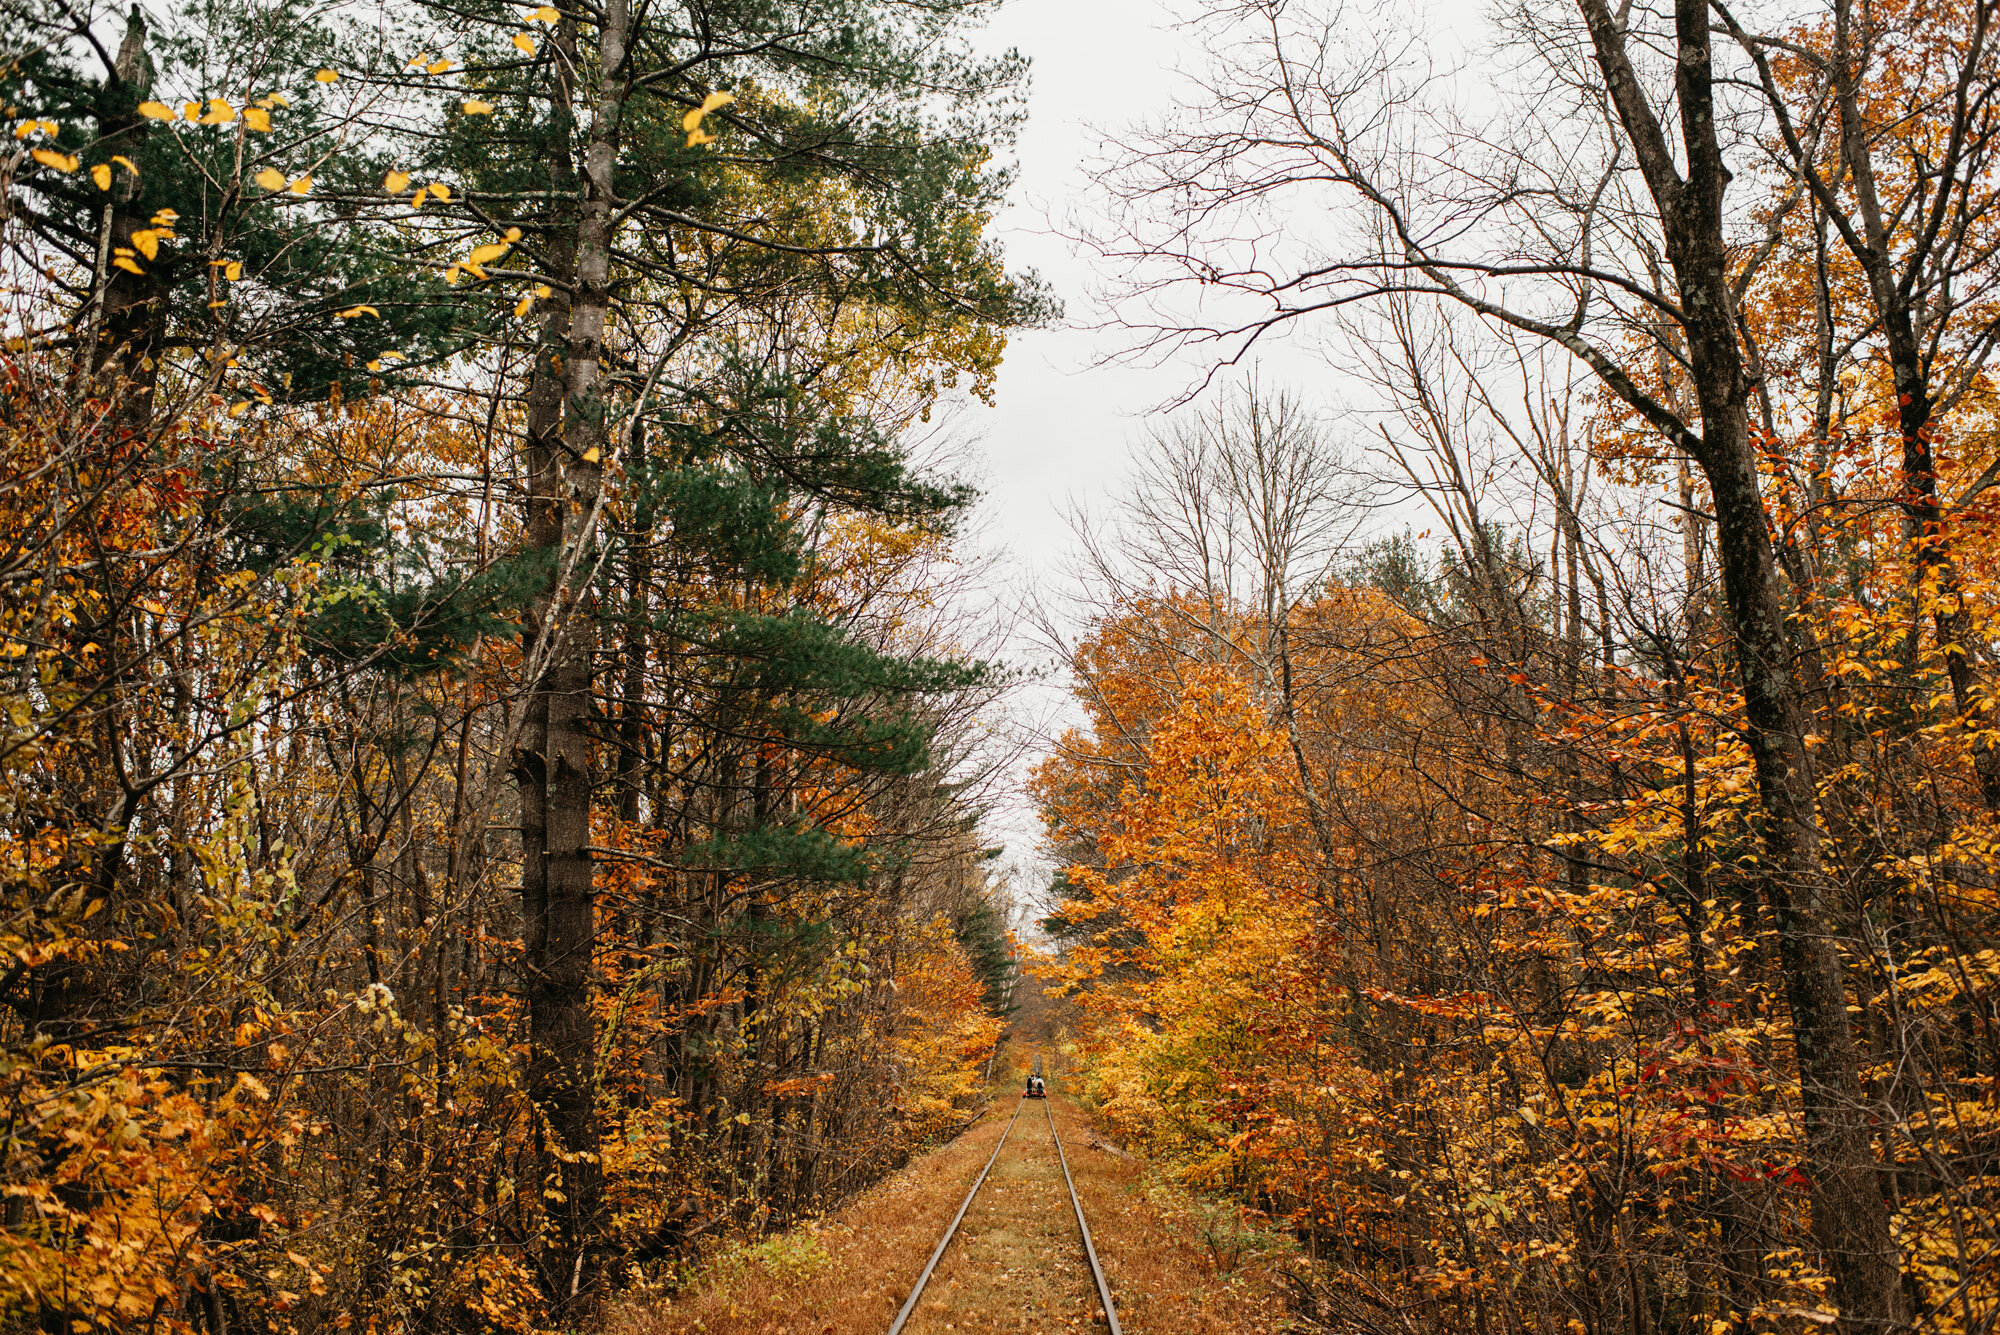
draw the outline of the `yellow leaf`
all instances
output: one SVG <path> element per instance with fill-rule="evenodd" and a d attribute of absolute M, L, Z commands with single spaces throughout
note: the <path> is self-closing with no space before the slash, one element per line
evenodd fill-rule
<path fill-rule="evenodd" d="M 229 261 L 223 267 L 223 275 L 227 280 L 234 281 L 241 279 L 242 265 L 241 261 Z"/>
<path fill-rule="evenodd" d="M 531 55 L 535 54 L 537 48 L 535 40 L 530 34 L 523 32 L 514 34 L 511 40 L 513 45 L 525 53 Z"/>
<path fill-rule="evenodd" d="M 386 193 L 399 194 L 407 188 L 411 179 L 408 173 L 392 170 L 386 174 L 383 183 L 383 188 Z"/>
<path fill-rule="evenodd" d="M 255 107 L 248 107 L 242 113 L 243 120 L 250 129 L 259 132 L 268 133 L 273 129 L 268 111 Z"/>
<path fill-rule="evenodd" d="M 171 108 L 164 103 L 149 100 L 139 104 L 137 109 L 141 115 L 151 119 L 160 120 L 172 120 L 175 114 Z"/>
<path fill-rule="evenodd" d="M 378 359 L 372 359 L 365 364 L 367 370 L 379 372 L 382 368 L 382 362 Z"/>
<path fill-rule="evenodd" d="M 447 284 L 455 286 L 461 271 L 460 265 L 451 265 L 446 272 L 445 277 Z"/>
<path fill-rule="evenodd" d="M 25 139 L 34 132 L 36 127 L 33 122 L 25 122 L 15 128 L 14 137 L 18 140 Z"/>
<path fill-rule="evenodd" d="M 281 92 L 275 91 L 268 95 L 268 101 L 282 107 L 289 109 L 291 104 L 287 96 Z"/>
<path fill-rule="evenodd" d="M 379 311 L 371 305 L 358 305 L 336 313 L 340 319 L 355 318 L 364 314 L 379 318 Z"/>
<path fill-rule="evenodd" d="M 452 67 L 449 59 L 439 59 L 425 66 L 426 72 L 433 75 L 445 73 Z"/>
<path fill-rule="evenodd" d="M 462 110 L 469 115 L 490 115 L 495 108 L 493 103 L 477 99 L 470 99 L 462 102 Z"/>
<path fill-rule="evenodd" d="M 100 191 L 108 191 L 111 186 L 113 174 L 110 165 L 101 163 L 92 167 L 90 174 L 93 181 Z"/>
<path fill-rule="evenodd" d="M 518 242 L 523 234 L 519 227 L 509 227 L 504 234 L 504 240 L 509 243 Z"/>
<path fill-rule="evenodd" d="M 201 113 L 201 103 L 189 101 L 183 104 L 181 114 L 184 119 L 190 122 L 197 121 Z"/>
<path fill-rule="evenodd" d="M 139 174 L 135 164 L 129 158 L 122 155 L 112 155 L 111 162 L 123 166 L 135 176 Z"/>
<path fill-rule="evenodd" d="M 523 22 L 538 21 L 552 24 L 559 21 L 561 16 L 558 10 L 549 5 L 543 5 L 531 11 L 523 17 Z"/>
<path fill-rule="evenodd" d="M 231 406 L 228 410 L 228 417 L 235 418 L 242 416 L 247 411 L 250 406 L 249 401 L 243 401 Z"/>
<path fill-rule="evenodd" d="M 134 274 L 143 275 L 144 269 L 128 256 L 119 256 L 112 260 L 112 266 Z"/>
<path fill-rule="evenodd" d="M 154 227 L 169 230 L 174 226 L 178 219 L 179 215 L 177 211 L 171 208 L 163 208 L 156 211 L 149 223 Z"/>
<path fill-rule="evenodd" d="M 315 81 L 324 84 L 330 84 L 338 80 L 340 76 L 335 70 L 328 68 L 322 68 L 316 72 L 314 76 Z"/>
<path fill-rule="evenodd" d="M 703 144 L 714 142 L 716 136 L 696 128 L 687 135 L 687 145 L 691 147 Z"/>
<path fill-rule="evenodd" d="M 513 309 L 513 315 L 516 319 L 527 314 L 534 304 L 535 298 L 531 295 L 522 297 Z"/>
<path fill-rule="evenodd" d="M 210 99 L 208 112 L 199 118 L 198 123 L 208 125 L 225 124 L 235 121 L 237 112 L 223 99 Z"/>
<path fill-rule="evenodd" d="M 156 259 L 159 246 L 159 234 L 151 229 L 134 232 L 131 238 L 133 246 L 149 260 Z"/>
<path fill-rule="evenodd" d="M 79 160 L 74 156 L 47 149 L 34 149 L 31 154 L 33 159 L 44 166 L 63 172 L 74 172 L 79 167 Z"/>
<path fill-rule="evenodd" d="M 461 267 L 481 281 L 485 281 L 488 276 L 480 264 L 469 259 L 461 263 Z"/>
<path fill-rule="evenodd" d="M 726 92 L 718 92 L 707 95 L 699 107 L 690 111 L 683 116 L 682 125 L 684 130 L 692 132 L 698 127 L 706 115 L 735 100 L 734 94 Z"/>
<path fill-rule="evenodd" d="M 312 178 L 308 175 L 304 175 L 291 183 L 290 188 L 292 193 L 300 195 L 306 194 L 311 190 Z"/>
<path fill-rule="evenodd" d="M 257 173 L 254 179 L 255 183 L 268 191 L 276 192 L 286 188 L 287 178 L 276 169 L 267 167 Z"/>
<path fill-rule="evenodd" d="M 490 243 L 473 248 L 469 257 L 472 263 L 482 265 L 486 264 L 503 256 L 509 248 L 505 243 Z"/>
<path fill-rule="evenodd" d="M 448 202 L 451 197 L 451 192 L 445 184 L 438 182 L 432 182 L 428 188 L 430 193 L 440 201 Z"/>

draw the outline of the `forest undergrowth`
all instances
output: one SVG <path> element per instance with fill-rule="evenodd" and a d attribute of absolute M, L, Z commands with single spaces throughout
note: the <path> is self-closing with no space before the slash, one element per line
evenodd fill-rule
<path fill-rule="evenodd" d="M 957 535 L 971 501 L 941 425 L 957 402 L 989 393 L 1006 330 L 1046 313 L 1037 287 L 1009 276 L 983 227 L 1002 191 L 1023 63 L 972 50 L 973 5 L 724 3 L 667 8 L 214 3 L 104 13 L 13 2 L 0 9 L 0 236 L 8 291 L 0 379 L 0 1329 L 43 1332 L 542 1331 L 594 1324 L 609 1294 L 674 1275 L 705 1251 L 846 1200 L 968 1116 L 999 1034 L 1012 972 L 1003 898 L 977 827 L 1000 750 L 983 718 L 1005 681 L 957 592 L 982 576 Z"/>

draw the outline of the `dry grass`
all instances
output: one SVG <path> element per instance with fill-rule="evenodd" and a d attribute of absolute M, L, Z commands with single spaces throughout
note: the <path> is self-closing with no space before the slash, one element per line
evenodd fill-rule
<path fill-rule="evenodd" d="M 1056 1121 L 1099 1256 L 1113 1294 L 1122 1328 L 1131 1335 L 1270 1335 L 1285 1325 L 1282 1299 L 1248 1248 L 1212 1252 L 1209 1241 L 1221 1233 L 1233 1239 L 1241 1235 L 1214 1226 L 1218 1213 L 1234 1217 L 1234 1211 L 1211 1209 L 1196 1215 L 1186 1210 L 1162 1207 L 1159 1193 L 1150 1191 L 1146 1164 L 1089 1147 L 1090 1129 L 1086 1114 L 1064 1101 L 1052 1099 Z"/>
<path fill-rule="evenodd" d="M 671 1299 L 632 1299 L 609 1316 L 608 1335 L 883 1335 L 939 1235 L 1014 1110 L 1011 1096 L 957 1141 L 921 1158 L 829 1219 L 719 1262 L 696 1288 Z M 1042 1114 L 1030 1104 L 910 1327 L 915 1335 L 1103 1330 Z M 1186 1215 L 1148 1199 L 1145 1165 L 1090 1147 L 1085 1115 L 1061 1099 L 1051 1102 L 1124 1329 L 1134 1335 L 1268 1335 L 1282 1325 L 1281 1304 L 1253 1265 L 1223 1273 Z"/>

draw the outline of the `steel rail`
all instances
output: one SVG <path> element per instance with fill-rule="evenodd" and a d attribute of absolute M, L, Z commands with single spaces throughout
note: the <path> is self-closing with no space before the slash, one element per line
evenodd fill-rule
<path fill-rule="evenodd" d="M 1052 1106 L 1045 1099 L 1045 1109 L 1052 1139 L 1055 1144 L 1097 1293 L 1108 1325 L 1109 1335 L 1122 1335 L 1109 1287 L 1098 1259 L 1077 1191 L 1067 1165 L 1066 1156 L 1054 1122 Z"/>
<path fill-rule="evenodd" d="M 949 1246 L 1009 1137 L 1026 1099 L 1025 1094 L 1019 1101 L 994 1149 L 926 1263 L 915 1284 L 886 1335 L 900 1335 L 916 1307 L 939 1262 Z M 1100 1264 L 1054 1119 L 1050 1102 L 1044 1095 L 1044 1106 L 1052 1141 L 1055 1146 L 1092 1277 L 1110 1335 L 1122 1335 L 1110 1289 Z M 1039 1073 L 1041 1062 L 1038 1054 L 1034 1067 Z"/>
<path fill-rule="evenodd" d="M 1022 1096 L 999 1141 L 931 1255 L 887 1334 L 900 1335 L 914 1310 L 939 1261 L 948 1247 L 1008 1138 L 1026 1099 Z M 1118 1335 L 1114 1319 L 1112 1335 Z"/>

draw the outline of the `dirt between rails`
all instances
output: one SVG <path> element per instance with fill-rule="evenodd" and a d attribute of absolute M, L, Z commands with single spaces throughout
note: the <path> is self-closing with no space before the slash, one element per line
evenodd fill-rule
<path fill-rule="evenodd" d="M 884 1335 L 943 1230 L 1014 1112 L 1016 1099 L 1005 1098 L 975 1128 L 912 1164 L 819 1224 L 778 1237 L 716 1268 L 702 1284 L 673 1298 L 633 1298 L 611 1314 L 604 1335 Z M 1082 1335 L 1105 1330 L 1043 1111 L 1030 1101 L 906 1329 L 912 1335 Z M 1244 1271 L 1221 1275 L 1178 1226 L 1145 1199 L 1145 1165 L 1092 1147 L 1086 1116 L 1058 1097 L 1050 1102 L 1123 1328 L 1130 1335 L 1273 1335 L 1284 1323 L 1281 1303 L 1271 1285 Z"/>

